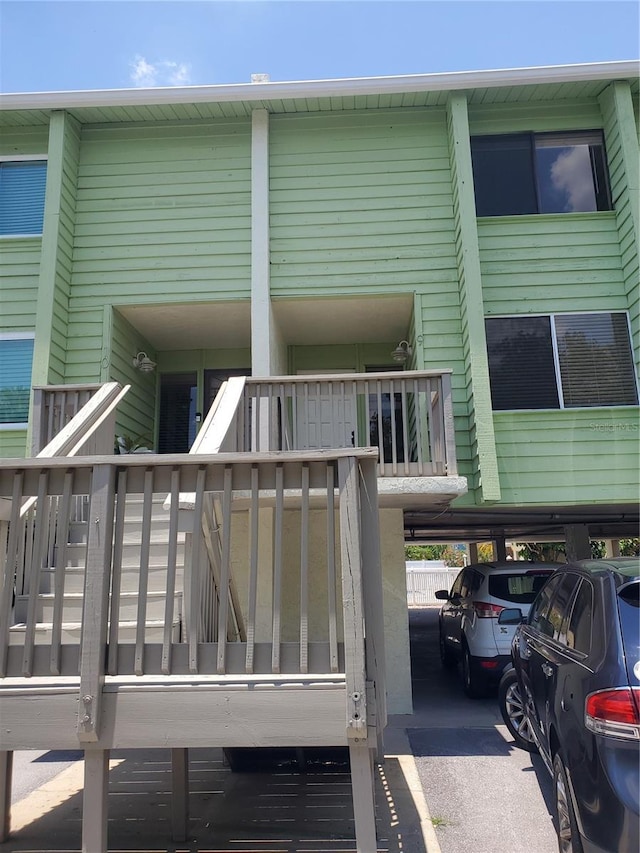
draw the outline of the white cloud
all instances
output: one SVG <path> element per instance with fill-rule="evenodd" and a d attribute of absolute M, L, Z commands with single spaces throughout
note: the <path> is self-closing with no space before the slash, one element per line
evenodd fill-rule
<path fill-rule="evenodd" d="M 139 87 L 178 86 L 184 86 L 191 84 L 190 68 L 188 64 L 171 61 L 160 61 L 152 63 L 142 56 L 137 55 L 131 65 L 130 79 L 134 86 Z"/>

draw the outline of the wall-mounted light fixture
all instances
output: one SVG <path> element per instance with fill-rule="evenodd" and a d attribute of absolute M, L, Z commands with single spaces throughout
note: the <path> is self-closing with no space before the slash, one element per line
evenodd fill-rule
<path fill-rule="evenodd" d="M 412 354 L 412 348 L 406 340 L 402 340 L 392 352 L 391 356 L 394 361 L 404 364 Z"/>
<path fill-rule="evenodd" d="M 149 358 L 145 352 L 141 351 L 133 358 L 133 367 L 144 373 L 148 373 L 153 372 L 156 367 L 156 363 Z"/>

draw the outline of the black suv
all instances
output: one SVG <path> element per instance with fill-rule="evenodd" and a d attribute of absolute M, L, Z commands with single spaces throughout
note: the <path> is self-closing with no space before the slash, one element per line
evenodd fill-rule
<path fill-rule="evenodd" d="M 512 647 L 513 668 L 503 675 L 499 692 L 502 716 L 518 746 L 540 753 L 554 780 L 558 838 L 561 853 L 636 853 L 640 846 L 640 562 L 638 558 L 608 560 L 591 560 L 563 566 L 546 582 L 514 637 Z M 498 621 L 507 624 L 523 620 L 518 609 L 503 610 Z"/>

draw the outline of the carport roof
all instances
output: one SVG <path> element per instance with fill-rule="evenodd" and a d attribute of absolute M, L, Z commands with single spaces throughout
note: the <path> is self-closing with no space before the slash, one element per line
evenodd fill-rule
<path fill-rule="evenodd" d="M 587 525 L 591 539 L 613 539 L 638 537 L 640 527 L 640 513 L 637 504 L 610 504 L 606 505 L 566 506 L 541 506 L 525 508 L 495 506 L 486 508 L 475 507 L 453 508 L 444 511 L 406 510 L 404 514 L 405 539 L 408 543 L 435 542 L 487 541 L 503 537 L 508 540 L 525 541 L 562 541 L 565 537 L 564 526 L 569 525 Z"/>

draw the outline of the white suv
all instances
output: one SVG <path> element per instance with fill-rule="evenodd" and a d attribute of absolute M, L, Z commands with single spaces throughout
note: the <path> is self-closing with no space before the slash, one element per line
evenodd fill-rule
<path fill-rule="evenodd" d="M 469 565 L 460 571 L 450 591 L 440 590 L 435 593 L 437 599 L 445 601 L 439 613 L 439 633 L 440 655 L 443 666 L 450 669 L 460 662 L 465 693 L 472 698 L 484 695 L 491 686 L 497 685 L 505 668 L 511 661 L 511 643 L 516 626 L 498 624 L 498 616 L 503 609 L 517 607 L 526 615 L 537 593 L 549 576 L 558 568 L 560 564 L 508 561 Z"/>

